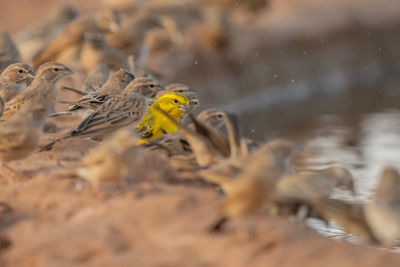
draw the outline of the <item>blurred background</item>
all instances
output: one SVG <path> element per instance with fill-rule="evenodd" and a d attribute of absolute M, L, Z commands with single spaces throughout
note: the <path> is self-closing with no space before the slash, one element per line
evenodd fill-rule
<path fill-rule="evenodd" d="M 216 107 L 237 112 L 240 116 L 242 134 L 260 141 L 275 137 L 287 137 L 299 142 L 313 151 L 306 160 L 311 167 L 320 168 L 337 163 L 347 166 L 356 177 L 356 185 L 360 200 L 365 200 L 376 182 L 375 178 L 383 166 L 388 164 L 400 167 L 400 7 L 398 0 L 214 0 L 156 0 L 152 1 L 128 0 L 81 1 L 77 0 L 61 1 L 55 0 L 1 0 L 0 5 L 0 24 L 3 29 L 11 32 L 25 60 L 29 63 L 41 45 L 28 37 L 27 29 L 39 23 L 60 23 L 61 27 L 81 14 L 86 14 L 110 7 L 122 14 L 122 31 L 106 38 L 109 43 L 128 55 L 133 54 L 145 67 L 155 72 L 163 83 L 181 82 L 188 85 L 197 91 L 201 103 L 200 108 Z M 68 57 L 57 59 L 73 67 L 77 64 Z"/>

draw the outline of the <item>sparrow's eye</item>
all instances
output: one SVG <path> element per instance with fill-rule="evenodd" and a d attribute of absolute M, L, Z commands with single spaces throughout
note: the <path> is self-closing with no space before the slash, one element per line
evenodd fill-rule
<path fill-rule="evenodd" d="M 179 93 L 182 93 L 184 91 L 182 90 L 178 90 Z"/>
<path fill-rule="evenodd" d="M 151 83 L 150 88 L 154 88 L 154 85 L 152 84 Z"/>
<path fill-rule="evenodd" d="M 23 71 L 24 70 L 20 69 L 19 68 L 18 73 L 23 73 Z"/>
<path fill-rule="evenodd" d="M 217 116 L 218 118 L 222 118 L 223 117 L 222 114 L 218 114 Z"/>
<path fill-rule="evenodd" d="M 60 70 L 58 68 L 54 68 L 54 71 L 57 72 Z"/>

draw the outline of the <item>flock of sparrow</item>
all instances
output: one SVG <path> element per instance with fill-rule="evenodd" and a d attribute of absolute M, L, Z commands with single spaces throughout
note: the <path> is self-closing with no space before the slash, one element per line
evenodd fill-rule
<path fill-rule="evenodd" d="M 199 102 L 194 91 L 186 85 L 177 83 L 164 86 L 155 78 L 156 74 L 137 63 L 131 54 L 138 53 L 163 45 L 173 28 L 169 23 L 175 19 L 172 14 L 155 17 L 156 11 L 130 16 L 137 11 L 134 6 L 115 10 L 108 9 L 81 17 L 71 8 L 63 8 L 47 21 L 37 25 L 37 29 L 21 34 L 17 43 L 31 43 L 29 56 L 33 68 L 23 62 L 16 45 L 7 32 L 0 32 L 0 164 L 6 169 L 8 162 L 22 159 L 33 153 L 45 153 L 60 141 L 67 142 L 71 138 L 89 138 L 99 143 L 82 158 L 71 174 L 81 177 L 96 186 L 106 183 L 115 183 L 128 180 L 136 174 L 138 159 L 153 160 L 162 157 L 172 170 L 174 178 L 179 181 L 201 181 L 206 185 L 216 187 L 224 197 L 223 205 L 219 211 L 220 218 L 209 227 L 211 232 L 222 231 L 228 220 L 258 212 L 267 212 L 273 215 L 294 216 L 298 221 L 311 217 L 321 219 L 327 223 L 334 222 L 359 238 L 360 242 L 390 246 L 400 237 L 400 175 L 394 168 L 388 167 L 383 170 L 377 190 L 368 204 L 357 204 L 331 198 L 332 193 L 338 186 L 355 193 L 353 178 L 349 170 L 340 166 L 334 166 L 321 170 L 303 170 L 292 166 L 292 156 L 302 151 L 301 147 L 290 140 L 276 139 L 261 143 L 240 136 L 238 120 L 235 114 L 215 109 L 207 109 L 194 116 L 193 111 L 198 108 Z M 43 129 L 48 118 L 58 116 L 73 116 L 82 118 L 80 124 L 63 136 L 39 147 L 42 140 Z M 58 80 L 73 73 L 71 69 L 83 76 L 83 89 L 63 87 L 80 95 L 80 99 L 73 101 L 57 99 Z M 56 102 L 68 104 L 67 110 L 55 112 Z M 134 31 L 139 27 L 142 31 Z"/>

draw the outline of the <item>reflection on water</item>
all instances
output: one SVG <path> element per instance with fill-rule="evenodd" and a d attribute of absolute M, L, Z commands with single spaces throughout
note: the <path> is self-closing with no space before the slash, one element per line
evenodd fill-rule
<path fill-rule="evenodd" d="M 248 136 L 261 140 L 276 137 L 285 137 L 290 138 L 302 144 L 310 154 L 305 160 L 307 168 L 321 169 L 333 164 L 339 164 L 348 168 L 355 177 L 356 197 L 352 196 L 347 192 L 338 189 L 333 197 L 345 200 L 359 202 L 366 202 L 377 182 L 381 169 L 388 164 L 400 168 L 400 92 L 394 88 L 375 87 L 366 89 L 357 89 L 326 96 L 322 95 L 298 102 L 281 103 L 280 105 L 242 114 L 243 133 Z M 312 219 L 306 223 L 322 234 L 337 239 L 344 239 L 357 242 L 356 238 L 346 234 L 338 227 L 333 225 L 328 227 L 318 220 Z"/>
<path fill-rule="evenodd" d="M 315 129 L 317 135 L 306 141 L 305 146 L 314 152 L 312 157 L 308 158 L 307 166 L 316 167 L 327 167 L 327 165 L 334 163 L 339 163 L 349 168 L 354 176 L 356 189 L 357 193 L 357 197 L 351 196 L 345 192 L 338 192 L 332 197 L 351 201 L 364 202 L 368 201 L 368 197 L 371 193 L 378 181 L 378 178 L 382 167 L 388 165 L 395 166 L 400 169 L 400 110 L 389 110 L 384 112 L 363 114 L 358 124 L 345 126 L 329 126 L 330 119 L 340 120 L 340 117 L 332 115 L 321 119 L 326 122 L 321 128 Z M 328 227 L 322 223 L 316 220 L 308 221 L 308 225 L 315 229 L 319 232 L 330 237 L 352 241 L 357 241 L 354 237 L 343 232 L 339 227 L 331 226 Z M 358 136 L 350 136 L 356 132 Z M 351 142 L 357 140 L 356 145 Z M 357 127 L 357 131 L 353 130 Z"/>
<path fill-rule="evenodd" d="M 336 162 L 344 165 L 349 168 L 355 177 L 356 181 L 356 190 L 361 198 L 364 200 L 376 183 L 379 173 L 383 166 L 390 165 L 400 168 L 400 111 L 396 110 L 391 110 L 378 113 L 363 114 L 357 125 L 350 126 L 334 127 L 327 125 L 322 128 L 316 130 L 316 136 L 306 141 L 305 145 L 316 152 L 314 156 L 308 160 L 311 166 L 328 164 Z M 354 147 L 347 142 L 354 142 L 348 138 L 358 140 Z M 349 136 L 355 132 L 353 128 L 357 128 L 357 136 Z"/>

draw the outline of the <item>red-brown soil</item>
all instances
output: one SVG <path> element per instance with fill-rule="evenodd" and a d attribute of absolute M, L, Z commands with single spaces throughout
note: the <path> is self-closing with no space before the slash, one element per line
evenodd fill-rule
<path fill-rule="evenodd" d="M 218 216 L 218 210 L 222 197 L 214 188 L 197 184 L 185 184 L 173 183 L 154 178 L 148 181 L 134 182 L 112 186 L 106 186 L 96 189 L 86 182 L 68 175 L 63 166 L 72 166 L 96 143 L 87 140 L 71 139 L 58 143 L 51 152 L 34 153 L 25 159 L 8 164 L 14 171 L 5 168 L 0 171 L 0 255 L 0 266 L 193 266 L 381 266 L 399 266 L 400 255 L 360 245 L 338 242 L 321 236 L 306 227 L 287 219 L 259 215 L 230 222 L 224 232 L 217 234 L 208 234 L 207 229 Z M 15 32 L 28 24 L 60 1 L 54 0 L 0 0 L 0 24 L 2 28 Z M 78 120 L 58 118 L 51 121 L 57 125 L 55 134 L 45 134 L 43 142 L 50 137 L 59 136 L 76 124 Z M 97 1 L 62 1 L 73 3 L 87 10 L 95 7 Z"/>

